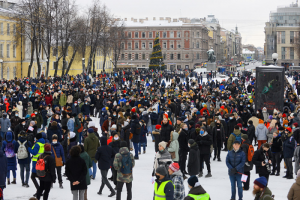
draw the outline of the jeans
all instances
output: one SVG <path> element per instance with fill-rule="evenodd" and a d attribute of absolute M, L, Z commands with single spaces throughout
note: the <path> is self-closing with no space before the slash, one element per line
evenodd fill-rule
<path fill-rule="evenodd" d="M 152 129 L 154 132 L 155 128 L 156 125 L 152 125 Z M 152 140 L 156 140 L 155 139 L 153 135 L 151 131 L 152 139 Z"/>
<path fill-rule="evenodd" d="M 30 164 L 19 164 L 20 168 L 20 173 L 22 184 L 28 184 L 30 173 Z M 24 172 L 26 168 L 26 178 L 24 182 Z"/>
<path fill-rule="evenodd" d="M 89 175 L 91 176 L 92 174 L 93 178 L 94 179 L 95 179 L 97 170 L 97 166 L 95 162 L 96 161 L 92 161 L 92 165 L 93 171 L 90 167 L 89 170 Z"/>
<path fill-rule="evenodd" d="M 61 167 L 56 167 L 56 170 L 59 183 L 60 183 L 64 182 L 62 180 L 61 168 L 63 167 L 59 166 Z"/>
<path fill-rule="evenodd" d="M 140 143 L 133 143 L 134 148 L 135 152 L 135 158 L 138 158 L 138 144 Z"/>
<path fill-rule="evenodd" d="M 13 175 L 13 178 L 16 178 L 16 170 L 11 170 L 7 170 L 7 178 L 10 179 L 10 171 L 12 171 Z"/>
<path fill-rule="evenodd" d="M 141 152 L 141 146 L 143 146 L 143 150 L 145 153 L 146 149 L 146 143 L 139 143 L 139 152 Z"/>
<path fill-rule="evenodd" d="M 231 199 L 235 200 L 236 198 L 235 199 L 236 193 L 236 184 L 237 182 L 238 192 L 239 200 L 242 200 L 243 198 L 243 191 L 241 177 L 243 176 L 240 174 L 234 174 L 236 175 L 231 175 L 229 176 L 231 184 Z"/>
<path fill-rule="evenodd" d="M 51 187 L 52 182 L 50 182 L 40 181 L 40 187 L 38 189 L 36 198 L 39 200 L 40 200 L 40 198 L 42 195 L 43 193 L 43 200 L 48 200 L 48 198 Z M 43 192 L 44 190 L 44 194 Z"/>
<path fill-rule="evenodd" d="M 72 192 L 73 196 L 73 200 L 84 200 L 84 195 L 86 190 L 73 190 Z"/>
<path fill-rule="evenodd" d="M 121 200 L 121 194 L 124 183 L 124 182 L 117 182 L 117 195 L 116 200 Z M 126 184 L 127 192 L 127 200 L 131 200 L 132 198 L 132 182 L 128 183 L 125 183 Z"/>
<path fill-rule="evenodd" d="M 151 135 L 152 131 L 152 125 L 148 126 L 147 127 L 148 133 L 150 133 Z"/>
<path fill-rule="evenodd" d="M 101 168 L 100 172 L 101 170 L 102 182 L 100 188 L 99 192 L 100 191 L 101 193 L 105 185 L 109 188 L 111 192 L 114 192 L 114 190 L 110 184 L 107 178 L 107 176 L 108 170 L 102 170 Z"/>
<path fill-rule="evenodd" d="M 79 138 L 77 139 L 79 143 L 81 143 L 82 137 L 82 132 L 79 133 Z"/>

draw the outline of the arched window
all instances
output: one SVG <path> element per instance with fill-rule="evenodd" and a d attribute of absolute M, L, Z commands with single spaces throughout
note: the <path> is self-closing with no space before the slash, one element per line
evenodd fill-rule
<path fill-rule="evenodd" d="M 11 79 L 10 78 L 9 73 L 9 67 L 7 67 L 7 80 Z"/>

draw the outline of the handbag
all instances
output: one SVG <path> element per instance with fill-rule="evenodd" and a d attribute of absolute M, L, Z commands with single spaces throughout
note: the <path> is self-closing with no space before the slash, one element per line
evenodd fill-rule
<path fill-rule="evenodd" d="M 171 156 L 172 159 L 175 159 L 176 157 L 175 152 L 169 152 Z"/>
<path fill-rule="evenodd" d="M 58 158 L 55 151 L 53 147 L 52 147 L 55 157 L 56 167 L 60 167 L 64 165 L 63 164 L 62 157 Z"/>

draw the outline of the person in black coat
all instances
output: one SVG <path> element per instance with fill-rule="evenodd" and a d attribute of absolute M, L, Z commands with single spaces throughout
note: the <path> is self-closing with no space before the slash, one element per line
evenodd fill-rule
<path fill-rule="evenodd" d="M 26 125 L 25 119 L 21 119 L 20 123 L 17 125 L 16 126 L 14 130 L 15 141 L 16 140 L 18 139 L 18 136 L 21 131 L 25 131 L 25 123 Z"/>
<path fill-rule="evenodd" d="M 52 137 L 55 133 L 57 135 L 59 139 L 57 140 L 60 141 L 61 141 L 61 135 L 60 131 L 58 127 L 58 125 L 56 121 L 53 121 L 50 125 L 47 131 L 47 138 L 51 144 L 52 142 Z"/>
<path fill-rule="evenodd" d="M 135 159 L 139 159 L 138 148 L 139 141 L 141 130 L 142 129 L 138 129 L 137 126 L 139 123 L 139 122 L 136 115 L 133 115 L 131 120 L 130 123 L 130 131 L 133 135 L 133 136 L 131 140 L 133 144 L 135 152 L 135 156 L 134 157 Z"/>
<path fill-rule="evenodd" d="M 115 131 L 113 131 L 111 135 L 112 135 L 113 138 L 111 143 L 108 145 L 111 146 L 114 151 L 115 155 L 116 154 L 119 152 L 120 146 L 120 139 L 118 133 Z M 116 187 L 117 183 L 117 172 L 114 168 L 114 167 L 111 168 L 112 172 L 112 177 L 110 178 L 109 179 L 113 181 Z M 114 158 L 115 158 L 114 156 L 112 160 L 111 158 L 111 166 L 113 166 Z"/>
<path fill-rule="evenodd" d="M 114 190 L 110 184 L 107 178 L 107 174 L 111 164 L 113 157 L 114 159 L 115 153 L 112 147 L 107 145 L 107 138 L 105 137 L 101 137 L 100 140 L 101 145 L 97 150 L 95 157 L 95 158 L 98 162 L 98 168 L 100 169 L 102 178 L 102 183 L 99 190 L 98 194 L 101 195 L 102 193 L 102 191 L 105 185 L 110 189 L 111 193 L 109 196 L 110 197 L 114 196 L 116 194 Z"/>
<path fill-rule="evenodd" d="M 87 167 L 85 161 L 80 157 L 81 149 L 80 147 L 76 145 L 71 148 L 70 153 L 70 158 L 66 163 L 65 172 L 67 177 L 70 182 L 71 191 L 74 199 L 83 199 L 84 197 L 85 190 L 87 189 L 86 177 L 87 171 Z"/>
<path fill-rule="evenodd" d="M 242 143 L 241 148 L 244 152 L 246 156 L 246 161 L 244 167 L 244 174 L 248 176 L 247 180 L 248 181 L 244 182 L 244 190 L 249 190 L 250 176 L 250 172 L 253 168 L 253 164 L 252 160 L 248 160 L 248 154 L 249 146 L 252 145 L 249 140 L 248 137 L 249 136 L 245 134 L 243 135 L 242 136 Z"/>
<path fill-rule="evenodd" d="M 56 168 L 55 159 L 50 155 L 52 154 L 51 149 L 51 145 L 47 143 L 44 147 L 44 152 L 43 154 L 39 156 L 38 160 L 42 158 L 43 158 L 45 162 L 45 166 L 46 176 L 44 177 L 39 177 L 40 183 L 40 185 L 37 191 L 37 193 L 36 198 L 39 200 L 43 193 L 43 199 L 46 200 L 48 199 L 49 194 L 51 187 L 52 184 L 55 183 L 56 179 L 55 166 Z"/>
<path fill-rule="evenodd" d="M 166 116 L 164 114 L 163 121 L 161 127 L 161 140 L 167 142 L 167 144 L 170 140 L 171 133 L 174 129 L 172 125 L 169 124 L 168 118 L 164 117 Z"/>
<path fill-rule="evenodd" d="M 6 186 L 6 182 L 7 172 L 8 162 L 4 152 L 3 152 L 1 148 L 0 149 L 0 188 L 2 189 L 2 193 L 3 191 Z"/>
<path fill-rule="evenodd" d="M 259 174 L 259 178 L 263 176 L 267 178 L 267 180 L 269 179 L 269 175 L 271 170 L 272 158 L 272 154 L 270 148 L 270 144 L 266 143 L 264 144 L 263 144 L 259 150 L 255 151 L 254 155 L 252 159 L 253 164 L 256 166 L 256 174 Z"/>
<path fill-rule="evenodd" d="M 272 173 L 269 175 L 275 175 L 275 170 L 276 172 L 276 176 L 279 176 L 280 174 L 280 167 L 282 151 L 282 143 L 281 134 L 279 134 L 276 132 L 273 133 L 273 138 L 271 143 L 272 161 L 273 168 L 272 169 Z"/>
<path fill-rule="evenodd" d="M 251 145 L 255 136 L 255 128 L 253 124 L 253 122 L 254 121 L 250 120 L 248 122 L 248 128 L 247 133 L 250 144 L 251 142 Z"/>
<path fill-rule="evenodd" d="M 188 142 L 189 147 L 190 149 L 189 153 L 188 166 L 187 165 L 189 176 L 196 175 L 199 173 L 200 163 L 199 159 L 200 157 L 200 152 L 197 144 L 193 139 L 189 139 Z"/>
<path fill-rule="evenodd" d="M 130 124 L 126 121 L 122 122 L 124 123 L 122 127 L 121 134 L 121 140 L 126 141 L 128 149 L 130 149 L 130 141 L 129 143 L 130 139 L 129 141 L 130 131 Z"/>
<path fill-rule="evenodd" d="M 184 124 L 181 131 L 180 132 L 178 139 L 179 145 L 179 163 L 180 169 L 183 175 L 186 174 L 188 174 L 185 169 L 186 166 L 187 154 L 189 151 L 188 142 L 189 138 L 188 133 L 188 128 L 186 124 Z"/>
<path fill-rule="evenodd" d="M 200 130 L 200 134 L 197 137 L 196 141 L 199 147 L 200 153 L 200 170 L 199 177 L 202 177 L 203 175 L 203 163 L 205 162 L 208 172 L 208 174 L 204 177 L 208 177 L 206 178 L 213 176 L 211 175 L 210 158 L 210 147 L 212 144 L 212 136 L 208 134 L 205 127 L 202 126 Z"/>
<path fill-rule="evenodd" d="M 219 162 L 220 160 L 221 162 L 220 156 L 222 145 L 225 140 L 225 132 L 223 127 L 220 121 L 221 120 L 217 120 L 216 125 L 213 129 L 212 131 L 213 139 L 214 155 L 213 161 L 214 160 L 215 160 L 217 156 Z"/>

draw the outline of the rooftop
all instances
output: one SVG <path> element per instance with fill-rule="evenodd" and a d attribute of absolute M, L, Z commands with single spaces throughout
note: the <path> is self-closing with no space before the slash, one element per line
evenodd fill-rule
<path fill-rule="evenodd" d="M 255 51 L 251 51 L 247 49 L 243 49 L 242 54 L 255 54 Z"/>

